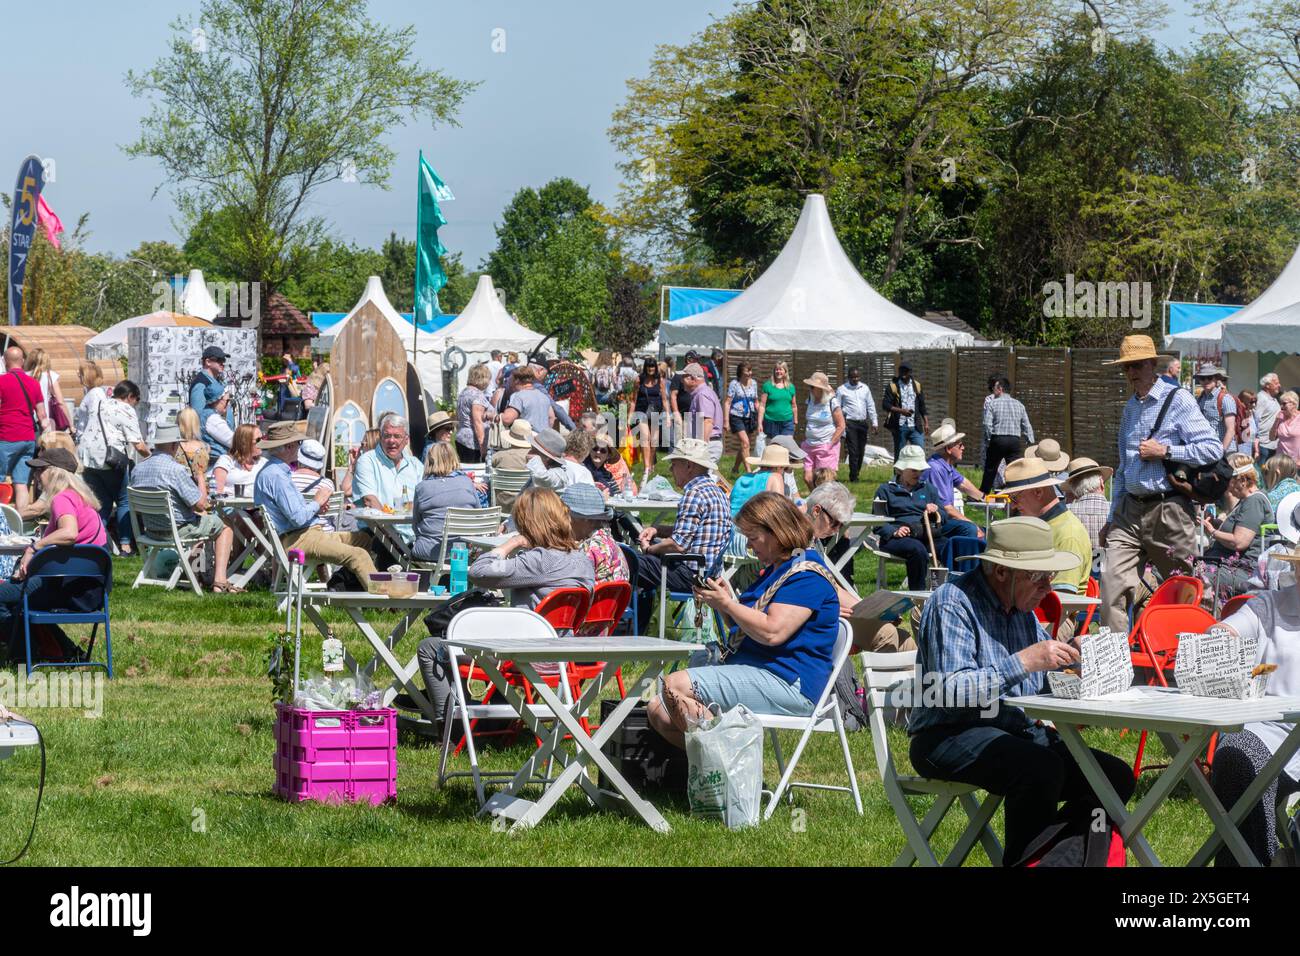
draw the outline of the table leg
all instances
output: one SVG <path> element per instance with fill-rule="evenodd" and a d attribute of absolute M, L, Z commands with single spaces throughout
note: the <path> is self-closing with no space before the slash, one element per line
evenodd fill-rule
<path fill-rule="evenodd" d="M 600 749 L 613 735 L 635 706 L 641 693 L 659 677 L 665 662 L 652 662 L 635 683 L 634 689 L 604 721 L 594 738 L 586 734 L 572 711 L 542 682 L 535 682 L 535 690 L 555 715 L 557 720 L 572 738 L 577 751 L 576 758 L 568 764 L 543 795 L 541 799 L 513 824 L 511 831 L 532 827 L 544 817 L 567 790 L 593 762 L 600 769 L 633 811 L 657 832 L 669 832 L 671 828 L 655 808 L 639 796 Z M 529 680 L 536 680 L 537 674 L 530 663 L 515 662 Z"/>
<path fill-rule="evenodd" d="M 856 592 L 852 583 L 846 580 L 842 570 L 861 548 L 864 539 L 871 530 L 871 525 L 864 525 L 858 529 L 856 534 L 849 538 L 849 547 L 833 562 L 827 561 L 828 567 L 844 588 Z"/>
<path fill-rule="evenodd" d="M 393 652 L 393 648 L 403 638 L 420 616 L 420 611 L 416 609 L 405 611 L 386 641 L 380 637 L 358 609 L 349 607 L 346 612 L 375 650 L 377 655 L 358 671 L 354 670 L 358 677 L 370 678 L 374 674 L 381 659 L 395 677 L 388 689 L 395 692 L 403 687 L 412 698 L 426 718 L 435 723 L 439 718 L 423 691 L 416 686 L 411 679 L 418 668 L 418 660 L 413 658 L 411 664 L 404 668 Z M 392 701 L 385 693 L 386 702 Z"/>
<path fill-rule="evenodd" d="M 1131 816 L 1077 728 L 1070 723 L 1057 723 L 1057 731 L 1106 811 L 1119 827 L 1125 843 L 1143 866 L 1161 866 L 1160 861 L 1141 833 L 1141 826 L 1146 817 L 1138 818 L 1141 806 Z M 1156 798 L 1146 813 L 1147 817 L 1177 782 L 1175 759 L 1144 800 L 1144 805 Z M 1158 792 L 1168 777 L 1169 785 Z"/>
<path fill-rule="evenodd" d="M 273 548 L 249 513 L 241 510 L 238 515 L 242 533 L 247 544 L 237 559 L 230 563 L 230 567 L 239 567 L 251 552 L 254 556 L 254 561 L 246 571 L 228 577 L 238 586 L 246 588 L 273 552 Z"/>
<path fill-rule="evenodd" d="M 1300 725 L 1297 725 L 1289 734 L 1279 749 L 1265 765 L 1255 779 L 1226 815 L 1226 821 L 1231 827 L 1231 831 L 1240 839 L 1240 833 L 1237 826 L 1259 801 L 1266 790 L 1300 747 Z M 1225 842 L 1223 835 L 1217 827 L 1215 831 L 1190 861 L 1189 866 L 1205 866 L 1209 864 L 1221 844 Z M 1228 842 L 1239 862 L 1244 866 L 1259 865 L 1252 852 L 1247 852 L 1250 862 L 1246 861 L 1237 847 Z M 1205 786 L 1213 797 L 1212 788 L 1203 780 Z M 1215 796 L 1214 803 L 1221 806 Z"/>

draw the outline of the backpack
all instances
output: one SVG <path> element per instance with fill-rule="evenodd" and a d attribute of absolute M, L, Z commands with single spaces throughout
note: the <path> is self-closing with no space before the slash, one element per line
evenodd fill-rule
<path fill-rule="evenodd" d="M 1086 814 L 1076 814 L 1059 820 L 1044 830 L 1029 846 L 1017 866 L 1030 867 L 1126 867 L 1126 850 L 1121 835 L 1108 815 L 1103 816 L 1100 807 Z"/>

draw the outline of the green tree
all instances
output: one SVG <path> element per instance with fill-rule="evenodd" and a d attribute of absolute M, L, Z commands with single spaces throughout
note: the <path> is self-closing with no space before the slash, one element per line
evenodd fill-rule
<path fill-rule="evenodd" d="M 325 220 L 307 213 L 309 201 L 324 185 L 341 179 L 385 187 L 395 155 L 381 137 L 411 117 L 453 123 L 456 111 L 472 85 L 420 67 L 414 57 L 416 38 L 413 27 L 391 29 L 367 18 L 365 4 L 356 0 L 203 0 L 198 27 L 176 20 L 169 54 L 143 73 L 128 72 L 127 85 L 135 95 L 152 99 L 151 112 L 142 120 L 140 137 L 126 149 L 129 155 L 159 160 L 183 215 L 195 222 L 208 210 L 224 209 L 234 227 L 221 241 L 224 266 L 238 280 L 262 282 L 270 291 L 296 271 L 294 261 L 326 235 Z"/>
<path fill-rule="evenodd" d="M 297 270 L 283 282 L 280 291 L 303 312 L 318 311 L 327 312 L 348 311 L 355 305 L 365 287 L 368 277 L 382 272 L 384 259 L 381 253 L 350 244 L 329 240 L 324 240 L 294 258 L 298 265 Z"/>
<path fill-rule="evenodd" d="M 517 301 L 518 313 L 522 321 L 532 329 L 546 333 L 581 326 L 583 331 L 578 344 L 584 347 L 593 343 L 595 330 L 605 325 L 609 317 L 610 295 L 609 282 L 615 267 L 604 228 L 590 216 L 581 214 L 568 220 L 543 240 L 530 260 L 524 272 L 522 291 Z"/>
<path fill-rule="evenodd" d="M 504 210 L 501 224 L 496 227 L 497 246 L 484 263 L 484 270 L 491 275 L 496 289 L 504 291 L 507 303 L 515 301 L 521 294 L 527 269 L 540 248 L 566 223 L 590 209 L 593 205 L 588 189 L 567 178 L 556 178 L 538 189 L 527 187 L 518 191 Z"/>

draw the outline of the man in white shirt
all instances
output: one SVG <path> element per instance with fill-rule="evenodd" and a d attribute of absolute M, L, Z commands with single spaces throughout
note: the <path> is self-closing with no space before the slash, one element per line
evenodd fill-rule
<path fill-rule="evenodd" d="M 1283 389 L 1276 373 L 1270 372 L 1261 378 L 1259 391 L 1256 402 L 1256 414 L 1259 422 L 1260 450 L 1260 460 L 1261 464 L 1277 453 L 1277 439 L 1268 439 L 1273 425 L 1280 411 L 1278 397 Z"/>
<path fill-rule="evenodd" d="M 498 386 L 498 380 L 499 374 L 504 365 L 501 349 L 493 349 L 490 354 L 490 361 L 486 363 L 489 376 L 489 383 L 485 391 L 488 396 L 492 396 Z"/>
<path fill-rule="evenodd" d="M 845 437 L 849 468 L 849 482 L 857 482 L 861 467 L 869 429 L 873 435 L 878 429 L 878 420 L 870 387 L 860 381 L 860 371 L 856 366 L 848 370 L 847 380 L 834 393 L 839 400 L 846 424 Z"/>
<path fill-rule="evenodd" d="M 409 450 L 409 426 L 406 419 L 396 414 L 388 414 L 381 420 L 379 446 L 359 456 L 354 469 L 353 493 L 357 506 L 383 510 L 384 506 L 396 510 L 412 501 L 415 487 L 423 478 L 423 465 Z M 396 527 L 404 539 L 414 538 L 411 525 L 401 524 Z"/>

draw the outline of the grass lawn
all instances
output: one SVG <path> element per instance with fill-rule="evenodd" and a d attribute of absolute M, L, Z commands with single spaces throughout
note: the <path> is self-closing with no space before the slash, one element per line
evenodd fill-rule
<path fill-rule="evenodd" d="M 514 864 L 605 865 L 889 864 L 905 842 L 875 774 L 868 732 L 850 737 L 866 815 L 858 818 L 847 795 L 801 791 L 794 802 L 756 830 L 735 833 L 689 817 L 684 799 L 653 797 L 674 829 L 663 836 L 630 819 L 591 809 L 575 787 L 537 830 L 513 838 L 493 831 L 490 822 L 473 819 L 475 805 L 469 780 L 452 780 L 444 791 L 436 788 L 437 749 L 404 737 L 399 743 L 398 798 L 390 807 L 289 805 L 272 797 L 272 708 L 264 661 L 268 637 L 281 623 L 269 594 L 203 595 L 152 588 L 130 589 L 139 559 L 116 561 L 112 604 L 116 679 L 107 683 L 102 716 L 91 720 L 78 711 L 44 708 L 27 713 L 40 725 L 48 745 L 48 776 L 36 839 L 24 863 L 35 865 L 161 865 Z M 31 748 L 0 764 L 0 860 L 18 852 L 30 823 L 39 760 Z M 1146 833 L 1166 863 L 1185 863 L 1208 833 L 1209 823 L 1185 791 L 1166 804 Z M 835 740 L 819 735 L 801 761 L 801 778 L 841 783 L 843 772 Z M 1090 743 L 1132 761 L 1137 738 L 1094 731 Z M 515 769 L 528 752 L 523 746 L 486 754 L 485 765 Z M 337 633 L 357 655 L 370 649 L 341 615 Z M 886 474 L 878 470 L 853 488 L 865 503 Z M 855 578 L 864 590 L 874 583 L 874 564 L 858 559 Z M 935 844 L 946 848 L 957 836 L 957 813 L 943 829 Z M 895 758 L 907 768 L 905 734 L 893 730 Z M 304 661 L 319 660 L 314 630 L 305 634 Z M 774 761 L 768 752 L 768 780 L 775 782 Z M 978 847 L 970 863 L 988 863 Z M 1155 778 L 1147 774 L 1140 792 Z"/>

